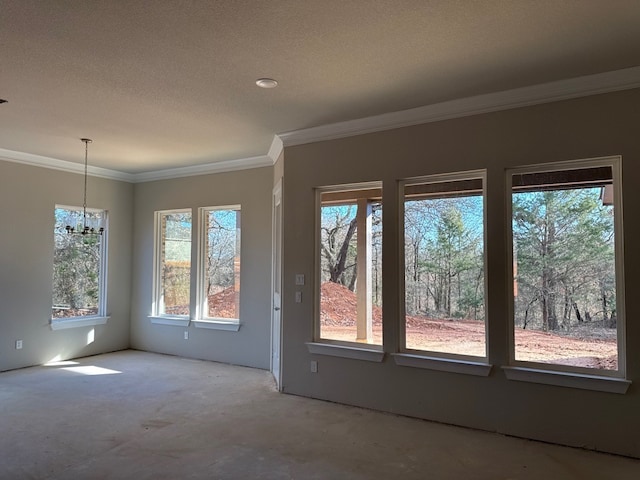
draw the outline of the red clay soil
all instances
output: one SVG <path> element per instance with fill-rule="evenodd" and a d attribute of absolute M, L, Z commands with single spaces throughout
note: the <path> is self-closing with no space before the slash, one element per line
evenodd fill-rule
<path fill-rule="evenodd" d="M 239 296 L 239 292 L 234 290 L 233 285 L 219 292 L 208 297 L 209 317 L 224 318 L 238 318 L 238 314 L 236 308 Z"/>
<path fill-rule="evenodd" d="M 210 318 L 237 318 L 236 304 L 236 300 L 238 296 L 238 292 L 234 291 L 234 287 L 232 286 L 208 297 L 209 315 Z M 166 313 L 172 315 L 189 315 L 189 305 L 178 305 L 176 306 L 166 307 Z"/>
<path fill-rule="evenodd" d="M 517 329 L 515 333 L 516 357 L 519 360 L 616 370 L 617 366 L 617 349 L 615 339 L 605 338 L 576 338 L 538 331 Z M 434 319 L 416 316 L 408 316 L 406 329 L 407 348 L 421 350 L 479 356 L 485 356 L 485 327 L 484 322 L 469 320 L 445 319 Z M 356 331 L 355 322 L 357 307 L 356 295 L 344 286 L 329 282 L 321 285 L 321 328 L 323 338 L 347 341 L 355 341 Z M 381 328 L 382 312 L 380 307 L 373 307 L 373 344 L 382 344 L 382 333 Z"/>
<path fill-rule="evenodd" d="M 345 286 L 332 282 L 326 282 L 321 285 L 321 325 L 341 327 L 354 327 L 357 308 L 357 299 L 355 293 L 351 291 Z M 373 326 L 382 325 L 382 308 L 373 306 Z"/>
<path fill-rule="evenodd" d="M 532 361 L 613 370 L 617 369 L 617 352 L 616 341 L 603 335 L 602 338 L 579 338 L 538 331 L 517 329 L 515 333 L 516 353 L 517 360 Z M 485 353 L 485 323 L 480 321 L 449 319 L 435 319 L 418 316 L 408 316 L 406 333 L 407 347 L 411 349 L 460 354 L 483 357 Z M 321 287 L 321 328 L 322 338 L 355 342 L 357 301 L 355 293 L 341 285 L 326 281 Z M 210 317 L 232 318 L 236 316 L 235 311 L 236 293 L 230 287 L 209 297 Z M 373 344 L 382 345 L 382 308 L 373 306 Z M 167 313 L 189 315 L 188 305 L 167 308 Z"/>
<path fill-rule="evenodd" d="M 97 315 L 99 309 L 95 308 L 74 308 L 76 309 L 68 308 L 56 308 L 54 307 L 52 311 L 52 318 L 69 318 L 81 316 L 86 316 Z"/>

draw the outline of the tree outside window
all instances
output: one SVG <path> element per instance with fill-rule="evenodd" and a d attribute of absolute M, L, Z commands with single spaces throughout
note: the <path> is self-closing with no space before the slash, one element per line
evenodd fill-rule
<path fill-rule="evenodd" d="M 515 360 L 614 371 L 618 369 L 618 298 L 616 284 L 616 241 L 613 168 L 609 165 L 558 171 L 517 173 L 512 176 L 512 196 L 514 348 Z"/>
<path fill-rule="evenodd" d="M 203 253 L 201 257 L 202 268 L 201 289 L 201 314 L 203 318 L 239 320 L 241 251 L 241 213 L 239 205 L 230 207 L 201 208 L 202 222 L 202 235 Z"/>
<path fill-rule="evenodd" d="M 154 303 L 154 315 L 190 316 L 191 241 L 192 218 L 190 210 L 176 210 L 174 211 L 161 211 L 156 213 L 157 242 L 156 251 L 156 287 Z"/>
<path fill-rule="evenodd" d="M 364 188 L 344 191 L 333 190 L 320 192 L 319 245 L 320 273 L 320 316 L 316 336 L 322 340 L 364 343 L 378 345 L 382 343 L 382 189 L 378 186 L 372 188 Z"/>
<path fill-rule="evenodd" d="M 486 357 L 484 243 L 484 202 L 482 178 L 465 178 L 458 175 L 447 179 L 439 178 L 407 181 L 404 185 L 405 316 L 405 349 L 469 356 Z"/>
<path fill-rule="evenodd" d="M 52 302 L 52 318 L 57 319 L 103 315 L 102 294 L 104 282 L 104 235 L 78 235 L 70 234 L 65 230 L 66 225 L 76 225 L 75 219 L 82 215 L 82 207 L 75 207 L 57 206 L 54 211 L 55 220 L 54 233 L 53 297 Z M 107 213 L 103 210 L 86 209 L 87 223 L 104 224 Z"/>

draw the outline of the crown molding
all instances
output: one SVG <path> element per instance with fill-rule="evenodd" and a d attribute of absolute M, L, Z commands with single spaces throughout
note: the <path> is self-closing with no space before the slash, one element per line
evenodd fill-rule
<path fill-rule="evenodd" d="M 358 119 L 277 134 L 285 147 L 382 131 L 409 126 L 534 105 L 640 87 L 640 66 L 557 81 L 493 93 L 453 100 L 425 106 Z"/>
<path fill-rule="evenodd" d="M 138 173 L 134 174 L 92 166 L 87 166 L 87 174 L 91 176 L 134 183 L 146 182 L 151 181 L 233 171 L 274 165 L 274 161 L 268 155 L 259 156 L 184 167 Z M 84 174 L 84 164 L 66 161 L 54 158 L 4 149 L 0 149 L 0 160 L 57 170 L 71 173 Z M 280 139 L 274 140 L 274 144 L 281 143 Z M 279 147 L 281 152 L 283 147 Z"/>
<path fill-rule="evenodd" d="M 278 135 L 274 135 L 270 148 L 267 155 L 272 161 L 272 164 L 275 164 L 282 153 L 284 149 L 284 145 L 282 139 Z"/>
<path fill-rule="evenodd" d="M 57 170 L 71 173 L 84 174 L 84 164 L 66 161 L 44 156 L 9 150 L 0 148 L 0 160 Z M 87 175 L 109 179 L 129 182 L 133 182 L 135 176 L 132 174 L 104 168 L 92 166 L 87 166 Z"/>
<path fill-rule="evenodd" d="M 274 163 L 268 155 L 251 157 L 205 164 L 139 173 L 133 175 L 133 182 L 137 183 L 168 179 L 178 178 L 216 173 L 220 173 L 248 169 L 270 166 Z"/>

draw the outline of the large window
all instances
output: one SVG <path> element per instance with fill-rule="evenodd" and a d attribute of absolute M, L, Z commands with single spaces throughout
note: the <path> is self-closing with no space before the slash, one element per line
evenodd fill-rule
<path fill-rule="evenodd" d="M 382 345 L 382 186 L 377 183 L 346 189 L 324 189 L 318 192 L 320 204 L 318 236 L 319 246 L 318 250 L 320 273 L 320 291 L 319 316 L 316 329 L 316 340 L 355 342 Z"/>
<path fill-rule="evenodd" d="M 106 235 L 90 235 L 70 234 L 65 230 L 67 225 L 75 226 L 83 220 L 83 207 L 55 206 L 53 287 L 52 310 L 52 319 L 60 319 L 93 316 L 105 316 L 105 308 L 106 240 Z M 105 210 L 86 209 L 87 225 L 97 227 L 106 225 L 106 214 Z"/>
<path fill-rule="evenodd" d="M 155 286 L 154 291 L 153 316 L 174 316 L 189 317 L 190 311 L 191 242 L 192 220 L 191 210 L 156 211 Z"/>
<path fill-rule="evenodd" d="M 432 177 L 404 182 L 404 265 L 405 303 L 404 344 L 406 349 L 486 358 L 484 239 L 484 216 L 483 173 Z"/>
<path fill-rule="evenodd" d="M 207 319 L 239 320 L 240 278 L 240 271 L 241 215 L 240 206 L 200 208 L 201 221 L 200 240 L 201 250 L 199 258 L 200 273 L 199 286 L 199 318 Z"/>
<path fill-rule="evenodd" d="M 508 174 L 511 185 L 511 210 L 513 266 L 513 327 L 512 360 L 546 365 L 554 369 L 599 371 L 613 375 L 623 371 L 620 352 L 623 322 L 620 273 L 616 266 L 621 264 L 620 204 L 619 162 L 615 159 L 560 166 L 513 170 Z"/>

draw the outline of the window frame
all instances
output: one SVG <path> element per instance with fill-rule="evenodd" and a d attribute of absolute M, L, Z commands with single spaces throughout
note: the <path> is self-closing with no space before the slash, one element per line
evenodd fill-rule
<path fill-rule="evenodd" d="M 399 336 L 399 354 L 395 356 L 397 363 L 409 366 L 418 366 L 423 363 L 425 368 L 441 370 L 447 370 L 446 362 L 460 362 L 463 367 L 450 370 L 465 373 L 473 373 L 470 371 L 478 371 L 480 375 L 488 375 L 490 370 L 489 359 L 490 344 L 489 339 L 489 306 L 487 301 L 488 295 L 487 255 L 487 197 L 486 193 L 487 173 L 485 169 L 467 171 L 406 178 L 398 182 L 399 210 L 398 220 L 399 248 L 399 270 L 401 274 L 399 278 L 400 295 Z M 484 273 L 483 277 L 484 291 L 484 324 L 485 352 L 484 356 L 480 356 L 406 348 L 406 298 L 405 271 L 406 267 L 405 236 L 405 187 L 415 185 L 434 184 L 466 180 L 481 180 L 482 184 L 481 188 L 483 215 L 483 263 Z M 470 367 L 468 371 L 464 372 L 464 366 Z M 428 360 L 428 364 L 420 361 L 423 359 Z M 433 198 L 438 198 L 436 193 Z"/>
<path fill-rule="evenodd" d="M 86 211 L 92 213 L 102 213 L 103 217 L 102 224 L 105 228 L 100 240 L 100 254 L 98 287 L 99 291 L 98 298 L 98 312 L 93 315 L 87 315 L 74 317 L 58 318 L 50 317 L 50 325 L 52 330 L 57 330 L 80 327 L 105 324 L 110 317 L 107 313 L 108 257 L 108 234 L 109 214 L 107 209 L 95 208 L 86 207 Z M 83 213 L 83 207 L 55 204 L 53 210 L 62 209 Z M 54 249 L 55 247 L 55 231 L 54 233 Z M 55 229 L 55 218 L 54 220 L 54 231 Z"/>
<path fill-rule="evenodd" d="M 160 210 L 154 212 L 154 251 L 152 297 L 152 314 L 149 316 L 153 323 L 181 326 L 188 326 L 192 315 L 191 302 L 191 292 L 192 262 L 191 262 L 193 247 L 193 213 L 191 208 Z M 163 260 L 161 257 L 161 248 L 163 231 L 161 227 L 162 223 L 162 217 L 165 215 L 175 214 L 177 213 L 187 213 L 191 214 L 191 233 L 190 260 L 190 276 L 189 315 L 181 315 L 160 313 L 160 307 L 162 296 L 162 281 L 160 277 L 162 269 L 161 267 Z"/>
<path fill-rule="evenodd" d="M 237 331 L 240 324 L 240 300 L 238 307 L 238 318 L 209 317 L 205 314 L 209 311 L 206 304 L 207 297 L 204 291 L 206 283 L 205 278 L 207 272 L 206 263 L 208 242 L 207 238 L 206 223 L 206 217 L 210 211 L 232 210 L 240 213 L 240 243 L 239 247 L 240 251 L 240 296 L 242 291 L 242 226 L 243 220 L 241 204 L 233 204 L 227 205 L 204 207 L 198 207 L 198 230 L 197 263 L 196 296 L 196 304 L 194 322 L 196 327 Z"/>
<path fill-rule="evenodd" d="M 384 355 L 383 351 L 384 341 L 384 328 L 381 344 L 365 343 L 358 342 L 323 338 L 321 336 L 321 287 L 322 283 L 321 238 L 322 208 L 322 194 L 372 190 L 381 190 L 381 203 L 384 203 L 383 181 L 362 182 L 319 187 L 315 187 L 314 259 L 314 316 L 312 340 L 306 344 L 311 353 L 378 362 L 382 361 Z M 384 215 L 382 227 L 384 231 Z"/>
<path fill-rule="evenodd" d="M 594 158 L 537 164 L 506 169 L 506 212 L 507 252 L 508 346 L 508 365 L 502 368 L 509 379 L 555 384 L 552 377 L 565 376 L 559 383 L 566 384 L 569 377 L 581 378 L 586 382 L 577 382 L 578 388 L 589 388 L 588 383 L 593 383 L 601 379 L 619 380 L 626 379 L 626 325 L 624 272 L 622 181 L 622 156 L 607 156 Z M 612 173 L 613 194 L 615 271 L 617 330 L 617 352 L 618 370 L 612 370 L 519 360 L 515 360 L 515 310 L 513 254 L 513 175 L 533 173 L 550 173 L 568 170 L 576 170 L 610 166 Z M 592 388 L 600 391 L 604 388 Z M 629 384 L 624 384 L 625 391 Z"/>

